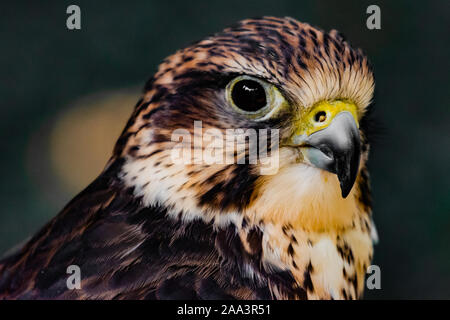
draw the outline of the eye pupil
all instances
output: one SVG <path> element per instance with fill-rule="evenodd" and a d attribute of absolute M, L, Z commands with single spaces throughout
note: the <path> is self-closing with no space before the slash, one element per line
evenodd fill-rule
<path fill-rule="evenodd" d="M 267 101 L 265 91 L 262 85 L 256 81 L 246 79 L 239 81 L 234 85 L 232 90 L 231 97 L 235 105 L 239 108 L 245 111 L 250 112 L 254 112 L 266 106 Z"/>

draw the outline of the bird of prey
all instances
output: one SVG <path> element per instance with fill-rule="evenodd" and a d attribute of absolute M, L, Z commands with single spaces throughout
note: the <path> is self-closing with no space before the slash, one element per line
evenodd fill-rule
<path fill-rule="evenodd" d="M 263 17 L 245 20 L 178 51 L 164 60 L 155 74 L 146 84 L 144 92 L 116 144 L 111 157 L 102 173 L 18 251 L 0 261 L 0 299 L 358 299 L 363 295 L 365 273 L 372 260 L 374 228 L 371 217 L 371 195 L 367 165 L 369 149 L 370 109 L 374 88 L 372 68 L 361 50 L 352 48 L 337 30 L 326 32 L 291 18 Z M 245 160 L 219 163 L 200 161 L 173 161 L 173 150 L 181 141 L 172 137 L 177 128 L 193 134 L 199 120 L 204 128 L 224 132 L 230 129 L 278 130 L 278 139 L 268 141 L 268 158 L 277 153 L 278 169 L 272 174 L 262 174 L 262 161 L 250 162 L 248 145 L 234 152 L 232 160 Z M 67 267 L 77 265 L 80 271 L 80 288 L 69 288 Z"/>

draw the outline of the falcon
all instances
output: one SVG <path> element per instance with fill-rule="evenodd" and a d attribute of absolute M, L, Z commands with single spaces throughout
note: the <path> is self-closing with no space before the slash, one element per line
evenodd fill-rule
<path fill-rule="evenodd" d="M 176 52 L 164 60 L 155 74 L 146 84 L 144 91 L 121 135 L 103 172 L 18 251 L 0 261 L 0 299 L 356 299 L 362 297 L 366 270 L 372 260 L 374 228 L 371 217 L 371 195 L 367 165 L 370 143 L 370 109 L 374 88 L 372 68 L 362 50 L 354 49 L 337 30 L 326 32 L 291 18 L 265 17 L 245 20 Z M 278 132 L 277 138 L 266 138 L 267 160 L 277 154 L 277 168 L 270 174 L 262 174 L 263 161 L 248 161 L 252 153 L 247 143 L 231 153 L 231 161 L 212 163 L 201 161 L 174 161 L 173 154 L 181 139 L 173 139 L 176 129 L 194 135 L 195 125 L 200 121 L 204 130 L 213 129 L 221 134 L 233 129 Z M 68 287 L 69 266 L 78 266 L 80 271 L 80 287 Z M 204 151 L 207 145 L 186 145 L 183 140 L 183 151 Z M 265 137 L 257 135 L 259 143 Z"/>

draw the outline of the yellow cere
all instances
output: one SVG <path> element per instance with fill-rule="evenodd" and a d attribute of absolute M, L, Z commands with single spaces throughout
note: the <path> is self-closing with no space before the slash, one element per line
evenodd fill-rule
<path fill-rule="evenodd" d="M 335 100 L 333 101 L 324 101 L 320 102 L 313 106 L 309 112 L 299 120 L 297 124 L 296 135 L 301 135 L 305 134 L 309 136 L 311 134 L 325 128 L 329 126 L 334 117 L 341 112 L 346 111 L 350 112 L 353 116 L 359 129 L 358 117 L 357 112 L 357 108 L 355 104 L 349 101 L 345 100 Z"/>

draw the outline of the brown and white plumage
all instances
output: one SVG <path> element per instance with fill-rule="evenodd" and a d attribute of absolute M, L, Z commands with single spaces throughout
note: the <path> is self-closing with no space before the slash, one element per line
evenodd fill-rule
<path fill-rule="evenodd" d="M 247 20 L 181 50 L 164 60 L 157 72 L 146 85 L 145 90 L 115 147 L 112 157 L 103 173 L 17 253 L 0 262 L 0 298 L 153 299 L 181 298 L 192 299 L 228 298 L 245 299 L 343 299 L 360 297 L 363 291 L 365 271 L 372 259 L 371 220 L 371 198 L 366 164 L 369 149 L 367 112 L 373 95 L 374 79 L 367 59 L 360 50 L 354 50 L 335 30 L 328 33 L 290 18 L 264 18 Z M 284 143 L 293 135 L 296 123 L 301 122 L 318 103 L 338 100 L 350 101 L 354 105 L 361 143 L 359 165 L 355 184 L 343 198 L 337 175 L 305 163 L 298 148 Z M 172 131 L 181 127 L 193 133 L 194 121 L 201 120 L 204 129 L 213 128 L 223 131 L 236 128 L 280 129 L 279 170 L 275 175 L 260 175 L 257 164 L 174 164 L 170 153 L 176 143 L 171 138 Z M 230 107 L 225 91 L 230 80 L 243 75 L 253 77 L 268 83 L 279 91 L 284 101 L 275 114 L 258 121 L 240 114 Z M 72 264 L 80 266 L 82 274 L 81 290 L 69 290 L 66 286 L 66 267 Z"/>

